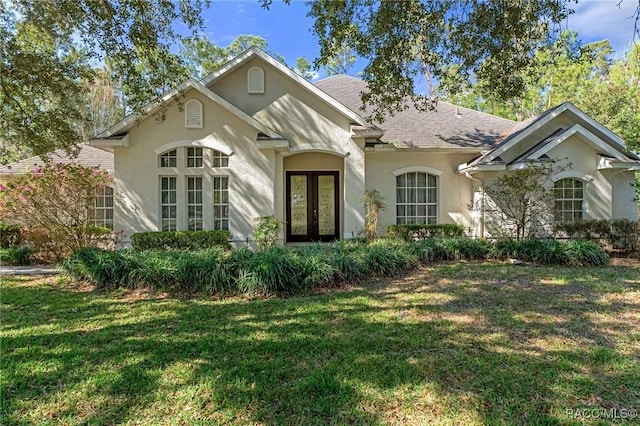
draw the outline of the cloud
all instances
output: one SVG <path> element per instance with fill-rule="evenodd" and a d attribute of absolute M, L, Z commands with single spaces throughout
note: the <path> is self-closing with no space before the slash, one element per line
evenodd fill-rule
<path fill-rule="evenodd" d="M 578 31 L 579 38 L 585 43 L 604 39 L 608 39 L 616 51 L 616 56 L 622 56 L 629 47 L 633 37 L 634 25 L 635 21 L 633 16 L 639 3 L 635 0 L 622 0 L 618 6 L 619 0 L 581 0 L 574 8 L 576 12 L 567 19 L 567 27 Z"/>

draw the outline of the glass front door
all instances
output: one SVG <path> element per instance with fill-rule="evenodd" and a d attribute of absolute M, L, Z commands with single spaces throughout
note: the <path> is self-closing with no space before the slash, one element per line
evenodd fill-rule
<path fill-rule="evenodd" d="M 287 219 L 287 242 L 331 241 L 339 238 L 339 217 L 338 213 L 339 197 L 338 172 L 299 172 L 287 172 L 286 179 L 287 189 L 286 209 Z"/>

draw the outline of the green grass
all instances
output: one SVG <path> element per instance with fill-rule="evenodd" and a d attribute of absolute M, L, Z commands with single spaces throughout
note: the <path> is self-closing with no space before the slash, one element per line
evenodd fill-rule
<path fill-rule="evenodd" d="M 564 409 L 599 408 L 640 409 L 640 270 L 636 267 L 571 268 L 567 267 L 521 267 L 498 264 L 459 263 L 421 269 L 407 277 L 327 291 L 307 297 L 274 298 L 180 299 L 161 294 L 127 290 L 101 292 L 73 285 L 61 278 L 1 278 L 1 423 L 6 424 L 389 424 L 416 425 L 521 424 L 607 424 L 607 420 L 570 418 Z"/>

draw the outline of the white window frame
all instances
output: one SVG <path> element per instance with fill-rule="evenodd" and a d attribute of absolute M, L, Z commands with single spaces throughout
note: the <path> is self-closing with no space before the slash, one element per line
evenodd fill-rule
<path fill-rule="evenodd" d="M 399 173 L 393 173 L 395 177 L 396 209 L 396 224 L 439 224 L 439 189 L 440 179 L 437 174 L 430 173 L 422 168 L 402 168 Z M 419 175 L 424 175 L 424 186 L 419 185 Z M 410 175 L 415 177 L 414 185 L 409 185 L 409 177 Z M 410 197 L 411 191 L 415 191 L 415 200 L 411 201 Z M 400 191 L 404 192 L 403 201 L 399 198 Z M 400 178 L 404 178 L 404 185 L 400 186 Z M 424 208 L 424 215 L 419 212 L 420 208 Z M 434 214 L 430 214 L 430 210 L 434 210 Z M 435 195 L 431 196 L 433 191 L 435 191 Z M 413 214 L 409 211 L 413 208 Z M 432 186 L 431 180 L 435 181 Z M 419 197 L 422 193 L 423 197 Z"/>
<path fill-rule="evenodd" d="M 159 182 L 160 220 L 160 224 L 159 229 L 162 231 L 173 231 L 178 230 L 178 187 L 177 183 L 178 177 L 174 175 L 170 176 L 160 176 Z M 171 202 L 171 198 L 168 194 L 169 201 L 164 202 L 163 196 L 165 191 L 169 193 L 174 192 L 174 202 Z M 167 189 L 163 187 L 164 179 L 168 179 L 168 183 L 172 178 L 174 182 L 173 190 L 169 184 Z M 171 206 L 175 212 L 172 218 L 170 213 L 166 218 L 164 212 L 164 207 L 168 208 L 171 213 Z M 168 222 L 168 225 L 165 229 L 165 218 Z"/>
<path fill-rule="evenodd" d="M 585 219 L 586 213 L 585 208 L 586 182 L 580 178 L 574 177 L 565 177 L 555 180 L 553 189 L 554 193 L 554 220 L 557 222 L 573 222 Z M 570 182 L 573 184 L 568 188 L 564 187 L 560 188 L 555 187 L 561 182 Z M 576 197 L 576 190 L 581 189 L 581 197 Z M 565 209 L 565 203 L 571 203 L 571 209 Z M 580 210 L 575 209 L 576 202 L 580 202 Z M 560 189 L 563 193 L 561 197 L 556 196 Z M 576 188 L 576 183 L 580 183 L 581 187 L 582 188 Z M 566 215 L 570 215 L 570 220 L 566 219 Z M 568 191 L 570 191 L 568 197 L 566 196 Z M 579 217 L 575 217 L 577 213 L 579 213 Z"/>
<path fill-rule="evenodd" d="M 204 214 L 203 209 L 204 205 L 203 200 L 204 195 L 203 188 L 204 180 L 202 176 L 186 176 L 186 208 L 187 230 L 192 231 L 204 230 Z M 194 184 L 193 188 L 189 186 L 193 182 Z M 199 189 L 197 186 L 197 182 L 199 182 Z"/>
<path fill-rule="evenodd" d="M 229 166 L 229 155 L 217 150 L 211 150 L 212 152 L 212 167 L 215 168 L 228 168 Z"/>
<path fill-rule="evenodd" d="M 185 124 L 185 128 L 203 128 L 203 106 L 200 101 L 195 99 L 191 99 L 186 102 L 184 106 Z"/>
<path fill-rule="evenodd" d="M 159 162 L 159 168 L 172 168 L 177 167 L 177 149 L 173 149 L 163 153 L 158 156 Z M 173 162 L 173 165 L 170 163 Z M 166 161 L 166 166 L 165 164 Z"/>
<path fill-rule="evenodd" d="M 212 176 L 212 193 L 213 215 L 213 229 L 218 230 L 229 230 L 229 176 Z M 226 185 L 222 184 L 226 181 Z"/>
<path fill-rule="evenodd" d="M 205 155 L 204 149 L 201 147 L 186 147 L 185 154 L 185 168 L 203 168 L 205 163 L 204 159 Z M 193 165 L 189 165 L 190 160 L 193 160 Z M 193 155 L 189 152 L 193 151 Z M 198 162 L 200 163 L 198 166 Z"/>
<path fill-rule="evenodd" d="M 92 214 L 93 225 L 107 228 L 113 231 L 114 229 L 114 188 L 106 185 L 96 191 L 96 192 Z M 97 213 L 101 212 L 100 215 Z M 110 211 L 110 218 L 109 216 Z"/>

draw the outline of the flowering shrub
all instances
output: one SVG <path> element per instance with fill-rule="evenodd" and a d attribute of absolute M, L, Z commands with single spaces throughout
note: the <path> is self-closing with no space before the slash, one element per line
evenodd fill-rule
<path fill-rule="evenodd" d="M 111 183 L 111 177 L 106 171 L 75 164 L 51 164 L 43 167 L 37 167 L 23 176 L 0 187 L 0 215 L 7 222 L 19 225 L 26 230 L 26 238 L 35 248 L 55 255 L 58 259 L 68 252 L 95 244 L 97 232 L 104 235 L 104 230 L 96 228 L 92 219 L 96 191 Z"/>

